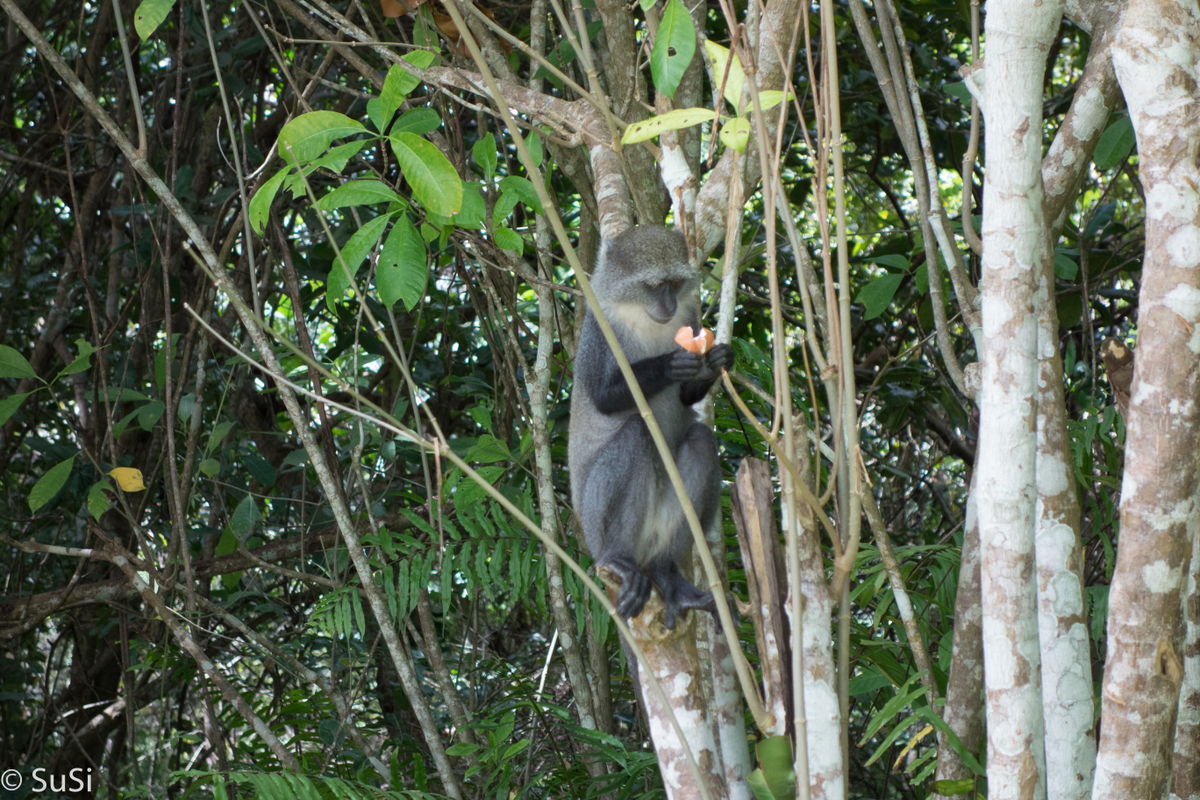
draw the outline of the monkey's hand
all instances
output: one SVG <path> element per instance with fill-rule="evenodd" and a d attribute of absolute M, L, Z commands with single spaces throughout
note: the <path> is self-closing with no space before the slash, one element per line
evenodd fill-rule
<path fill-rule="evenodd" d="M 682 383 L 707 379 L 707 355 L 701 355 L 680 349 L 672 353 L 667 364 L 667 373 L 670 380 L 676 383 Z"/>
<path fill-rule="evenodd" d="M 672 354 L 668 366 L 668 373 L 671 380 L 678 383 L 687 383 L 697 381 L 710 383 L 720 377 L 722 371 L 730 368 L 734 362 L 734 350 L 727 344 L 718 344 L 704 355 L 694 354 L 682 349 Z"/>
<path fill-rule="evenodd" d="M 727 344 L 719 344 L 710 350 L 705 356 L 707 368 L 712 371 L 714 377 L 719 377 L 723 370 L 729 370 L 733 365 L 735 361 L 735 355 L 732 347 Z"/>

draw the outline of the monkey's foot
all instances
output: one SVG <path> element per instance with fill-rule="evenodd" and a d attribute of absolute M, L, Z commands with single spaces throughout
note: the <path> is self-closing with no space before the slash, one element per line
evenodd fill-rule
<path fill-rule="evenodd" d="M 713 614 L 719 628 L 720 624 L 716 609 L 715 600 L 711 592 L 701 591 L 679 575 L 678 580 L 669 582 L 665 585 L 659 587 L 665 605 L 664 624 L 669 629 L 674 631 L 678 614 L 684 609 L 694 609 L 705 610 Z"/>
<path fill-rule="evenodd" d="M 652 586 L 650 579 L 632 558 L 618 556 L 601 562 L 604 566 L 621 578 L 622 585 L 615 602 L 618 615 L 624 619 L 638 616 L 649 598 Z"/>

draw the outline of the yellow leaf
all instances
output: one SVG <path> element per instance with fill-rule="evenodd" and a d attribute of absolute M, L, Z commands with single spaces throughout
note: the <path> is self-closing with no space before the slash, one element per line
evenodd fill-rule
<path fill-rule="evenodd" d="M 668 130 L 677 130 L 692 126 L 713 118 L 715 113 L 710 109 L 702 108 L 687 108 L 674 110 L 632 124 L 628 127 L 621 139 L 622 144 L 630 144 L 648 140 Z"/>
<path fill-rule="evenodd" d="M 740 111 L 738 107 L 745 83 L 745 75 L 739 59 L 727 49 L 710 40 L 706 40 L 705 45 L 711 61 L 718 85 L 724 78 L 724 96 L 736 110 Z M 724 77 L 727 69 L 729 77 Z"/>
<path fill-rule="evenodd" d="M 925 737 L 934 732 L 934 725 L 927 725 L 912 738 L 902 750 L 896 759 L 892 769 L 898 768 L 905 758 L 908 752 L 920 742 Z"/>
<path fill-rule="evenodd" d="M 720 139 L 727 146 L 731 147 L 739 152 L 743 152 L 748 142 L 750 131 L 750 123 L 745 117 L 738 117 L 728 121 L 720 130 Z"/>
<path fill-rule="evenodd" d="M 121 467 L 112 469 L 109 474 L 115 479 L 122 490 L 129 492 L 138 492 L 146 489 L 141 471 L 135 468 Z"/>

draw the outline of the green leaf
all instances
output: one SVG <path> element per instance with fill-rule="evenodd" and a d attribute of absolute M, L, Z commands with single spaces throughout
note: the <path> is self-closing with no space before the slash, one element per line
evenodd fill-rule
<path fill-rule="evenodd" d="M 891 302 L 904 277 L 900 274 L 889 274 L 874 279 L 865 285 L 856 297 L 856 301 L 864 305 L 863 320 L 873 319 L 883 313 Z"/>
<path fill-rule="evenodd" d="M 343 299 L 346 291 L 351 287 L 352 277 L 356 275 L 368 253 L 378 242 L 391 215 L 385 214 L 368 221 L 353 234 L 341 250 L 341 259 L 335 259 L 328 275 L 326 293 L 327 305 L 332 312 L 335 303 Z M 343 260 L 350 273 L 341 266 Z"/>
<path fill-rule="evenodd" d="M 360 139 L 332 147 L 329 152 L 312 161 L 305 169 L 304 175 L 311 174 L 311 170 L 318 167 L 322 167 L 339 174 L 351 158 L 372 140 Z M 299 196 L 293 190 L 293 196 Z"/>
<path fill-rule="evenodd" d="M 501 226 L 494 229 L 494 238 L 497 245 L 503 249 L 508 250 L 513 250 L 519 254 L 523 253 L 524 247 L 524 243 L 519 234 L 506 227 Z"/>
<path fill-rule="evenodd" d="M 375 127 L 377 131 L 382 132 L 386 127 L 383 117 L 381 101 L 379 97 L 372 97 L 367 102 L 367 113 L 368 117 Z"/>
<path fill-rule="evenodd" d="M 1062 280 L 1073 281 L 1078 273 L 1079 268 L 1075 261 L 1065 254 L 1060 251 L 1055 253 L 1054 267 L 1055 275 Z"/>
<path fill-rule="evenodd" d="M 6 423 L 16 412 L 20 407 L 24 401 L 32 392 L 13 394 L 6 398 L 0 399 L 0 425 Z"/>
<path fill-rule="evenodd" d="M 419 135 L 425 134 L 433 131 L 440 127 L 442 123 L 441 116 L 431 108 L 417 108 L 404 113 L 396 122 L 392 128 L 390 133 L 408 132 Z"/>
<path fill-rule="evenodd" d="M 96 348 L 91 345 L 88 341 L 80 337 L 76 342 L 79 354 L 59 375 L 70 375 L 85 371 L 90 368 L 90 355 L 96 352 Z"/>
<path fill-rule="evenodd" d="M 507 176 L 500 181 L 499 186 L 503 193 L 513 193 L 523 202 L 537 213 L 545 215 L 534 185 L 526 178 L 518 176 Z"/>
<path fill-rule="evenodd" d="M 159 26 L 169 15 L 175 4 L 175 0 L 144 0 L 138 7 L 134 14 L 134 28 L 141 40 L 147 41 Z"/>
<path fill-rule="evenodd" d="M 86 502 L 88 511 L 97 520 L 112 506 L 112 502 L 104 492 L 113 490 L 107 479 L 102 479 L 90 488 Z"/>
<path fill-rule="evenodd" d="M 163 401 L 159 400 L 154 400 L 138 408 L 136 412 L 139 425 L 146 431 L 151 431 L 165 412 L 165 405 Z"/>
<path fill-rule="evenodd" d="M 762 774 L 772 797 L 780 800 L 795 797 L 795 778 L 793 754 L 791 740 L 785 736 L 773 736 L 763 740 L 756 746 L 755 750 Z"/>
<path fill-rule="evenodd" d="M 408 310 L 413 310 L 424 296 L 428 273 L 425 243 L 414 225 L 406 214 L 398 218 L 382 248 L 376 268 L 376 285 L 381 301 L 389 307 L 402 300 Z"/>
<path fill-rule="evenodd" d="M 705 46 L 711 60 L 718 85 L 724 80 L 724 97 L 737 111 L 745 84 L 745 75 L 739 59 L 733 52 L 706 38 Z"/>
<path fill-rule="evenodd" d="M 247 453 L 243 459 L 248 470 L 255 479 L 265 487 L 269 488 L 275 484 L 277 477 L 276 471 L 273 465 L 266 459 L 255 453 Z"/>
<path fill-rule="evenodd" d="M 713 118 L 715 113 L 710 109 L 700 108 L 678 109 L 631 124 L 626 130 L 621 139 L 622 144 L 631 144 L 651 139 L 665 131 L 687 128 Z"/>
<path fill-rule="evenodd" d="M 931 792 L 945 796 L 954 796 L 970 794 L 974 788 L 974 780 L 969 778 L 958 780 L 942 780 L 934 781 L 929 787 Z"/>
<path fill-rule="evenodd" d="M 494 136 L 489 133 L 481 137 L 472 147 L 472 154 L 475 161 L 483 170 L 485 175 L 489 180 L 495 175 L 497 164 L 497 149 Z"/>
<path fill-rule="evenodd" d="M 220 470 L 220 462 L 214 459 L 206 458 L 199 463 L 199 470 L 207 477 L 211 478 L 218 474 Z"/>
<path fill-rule="evenodd" d="M 72 456 L 48 470 L 36 483 L 31 490 L 28 499 L 28 503 L 32 513 L 35 513 L 55 496 L 61 489 L 70 475 L 76 456 Z"/>
<path fill-rule="evenodd" d="M 501 762 L 507 761 L 527 748 L 530 743 L 530 739 L 522 739 L 519 741 L 514 743 L 507 748 L 501 758 Z"/>
<path fill-rule="evenodd" d="M 866 261 L 887 267 L 891 271 L 900 271 L 904 272 L 908 270 L 910 266 L 910 262 L 905 256 L 898 254 L 887 254 L 885 255 L 867 258 Z"/>
<path fill-rule="evenodd" d="M 1136 141 L 1135 133 L 1129 115 L 1120 115 L 1105 129 L 1096 146 L 1094 160 L 1096 168 L 1101 171 L 1105 171 L 1120 164 L 1130 153 Z"/>
<path fill-rule="evenodd" d="M 938 731 L 946 736 L 946 740 L 952 749 L 972 772 L 981 778 L 986 778 L 986 770 L 979 762 L 971 751 L 967 750 L 957 735 L 928 705 L 914 709 L 916 716 L 932 724 Z"/>
<path fill-rule="evenodd" d="M 446 754 L 456 757 L 470 755 L 476 752 L 481 748 L 478 744 L 461 742 L 453 744 L 446 748 Z"/>
<path fill-rule="evenodd" d="M 261 520 L 261 514 L 253 495 L 247 493 L 234 511 L 230 518 L 230 527 L 238 539 L 244 539 L 252 530 L 255 524 Z"/>
<path fill-rule="evenodd" d="M 318 200 L 316 204 L 318 209 L 327 211 L 342 207 L 364 205 L 383 202 L 403 202 L 403 198 L 389 186 L 378 180 L 354 180 L 337 187 Z"/>
<path fill-rule="evenodd" d="M 971 104 L 971 94 L 965 82 L 957 82 L 953 83 L 948 83 L 943 86 L 943 90 L 949 95 L 958 99 L 968 106 Z"/>
<path fill-rule="evenodd" d="M 532 130 L 526 138 L 526 144 L 530 154 L 534 169 L 540 167 L 543 159 L 543 149 L 539 134 L 537 130 Z"/>
<path fill-rule="evenodd" d="M 0 378 L 37 378 L 37 374 L 22 354 L 8 345 L 0 345 Z"/>
<path fill-rule="evenodd" d="M 751 128 L 750 121 L 742 116 L 730 120 L 720 128 L 720 139 L 726 146 L 731 147 L 740 153 L 744 151 L 749 139 Z"/>
<path fill-rule="evenodd" d="M 265 225 L 269 215 L 270 207 L 284 180 L 290 171 L 290 167 L 285 166 L 261 185 L 249 202 L 249 217 L 251 226 L 259 235 L 263 235 Z"/>
<path fill-rule="evenodd" d="M 760 108 L 764 111 L 774 107 L 785 99 L 785 92 L 778 90 L 764 90 L 759 92 L 759 100 Z M 788 92 L 787 97 L 790 99 L 792 95 Z"/>
<path fill-rule="evenodd" d="M 756 800 L 776 800 L 772 795 L 768 784 L 761 768 L 757 768 L 746 778 L 749 784 Z"/>
<path fill-rule="evenodd" d="M 668 0 L 656 36 L 650 60 L 651 72 L 656 89 L 672 98 L 682 78 L 694 55 L 696 46 L 696 32 L 690 12 L 680 0 Z"/>
<path fill-rule="evenodd" d="M 165 339 L 162 344 L 156 349 L 155 356 L 154 365 L 156 385 L 165 390 L 166 372 L 166 356 L 167 348 Z M 171 350 L 173 355 L 177 356 L 179 352 L 178 347 L 178 342 L 182 334 L 176 333 L 172 335 L 171 344 Z M 174 378 L 177 384 L 179 377 L 176 372 Z"/>
<path fill-rule="evenodd" d="M 483 224 L 486 207 L 480 191 L 482 185 L 478 182 L 463 182 L 463 201 L 459 212 L 451 220 L 457 227 L 472 229 L 479 228 Z"/>
<path fill-rule="evenodd" d="M 399 65 L 393 65 L 389 71 L 388 77 L 385 81 L 385 95 L 380 96 L 385 101 L 384 112 L 393 101 L 393 112 L 399 108 L 400 102 L 395 101 L 396 96 L 401 101 L 414 89 L 421 83 L 420 78 L 410 73 Z M 402 56 L 403 60 L 422 70 L 427 69 L 433 62 L 436 57 L 435 53 L 427 50 L 417 50 Z M 390 95 L 386 94 L 388 90 L 388 80 L 393 80 L 394 84 Z"/>
<path fill-rule="evenodd" d="M 206 447 L 206 454 L 211 454 L 234 427 L 235 423 L 230 421 L 225 421 L 217 424 L 213 429 Z"/>
<path fill-rule="evenodd" d="M 418 84 L 419 80 L 398 64 L 393 64 L 388 71 L 380 96 L 380 104 L 381 132 L 386 133 L 386 127 L 391 121 L 407 96 L 408 92 Z"/>
<path fill-rule="evenodd" d="M 414 195 L 429 211 L 447 217 L 457 213 L 461 206 L 462 198 L 462 182 L 446 156 L 434 145 L 412 133 L 402 132 L 390 135 L 392 148 L 406 179 L 412 187 Z"/>
<path fill-rule="evenodd" d="M 331 111 L 314 111 L 302 115 L 288 122 L 280 132 L 278 140 L 279 151 L 286 163 L 293 164 L 293 158 L 302 165 L 316 158 L 325 152 L 334 139 L 366 132 L 366 128 L 360 123 L 342 114 Z"/>
<path fill-rule="evenodd" d="M 511 461 L 513 458 L 506 445 L 493 436 L 489 434 L 481 437 L 478 441 L 468 452 L 466 456 L 466 460 L 484 463 L 492 463 L 500 461 Z"/>

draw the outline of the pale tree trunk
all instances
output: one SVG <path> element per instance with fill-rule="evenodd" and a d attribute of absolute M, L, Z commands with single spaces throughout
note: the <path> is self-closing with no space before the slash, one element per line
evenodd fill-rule
<path fill-rule="evenodd" d="M 1193 536 L 1191 561 L 1187 586 L 1186 618 L 1187 616 L 1183 685 L 1181 690 L 1175 734 L 1174 761 L 1171 797 L 1181 800 L 1198 800 L 1200 796 L 1200 596 L 1197 592 L 1200 584 L 1200 536 Z"/>
<path fill-rule="evenodd" d="M 1021 0 L 991 0 L 986 20 L 986 82 L 985 97 L 987 170 L 984 191 L 982 312 L 984 348 L 977 488 L 982 564 L 981 572 L 988 745 L 988 789 L 991 800 L 1045 798 L 1045 765 L 1034 547 L 1037 369 L 1036 269 L 1046 233 L 1041 172 L 1042 82 L 1048 49 L 1061 19 L 1061 5 L 1053 2 L 1034 3 Z"/>
<path fill-rule="evenodd" d="M 1197 81 L 1200 17 L 1195 1 L 1131 0 L 1114 44 L 1113 63 L 1137 135 L 1139 170 L 1146 198 L 1144 258 L 1139 302 L 1137 355 L 1129 405 L 1118 556 L 1109 596 L 1108 647 L 1103 687 L 1101 736 L 1093 798 L 1159 798 L 1166 793 L 1172 769 L 1172 741 L 1183 672 L 1183 596 L 1197 524 L 1197 426 L 1200 416 L 1197 398 L 1200 382 L 1200 186 Z"/>
<path fill-rule="evenodd" d="M 979 533 L 975 494 L 973 486 L 967 502 L 964 536 L 955 609 L 951 664 L 947 685 L 943 719 L 968 751 L 976 752 L 982 738 L 984 723 L 983 663 L 980 556 L 979 551 Z M 943 781 L 970 779 L 974 774 L 950 747 L 948 736 L 939 732 L 936 780 Z"/>
<path fill-rule="evenodd" d="M 797 526 L 800 576 L 788 574 L 788 600 L 786 606 L 790 625 L 796 625 L 791 616 L 792 603 L 791 592 L 800 591 L 803 598 L 802 631 L 803 686 L 807 734 L 807 752 L 812 800 L 841 800 L 846 797 L 846 784 L 841 747 L 840 715 L 830 622 L 833 606 L 826 577 L 816 521 L 805 505 L 799 504 L 797 516 L 791 522 Z"/>
<path fill-rule="evenodd" d="M 1089 634 L 1084 603 L 1082 570 L 1083 560 L 1079 534 L 1080 508 L 1074 475 L 1070 441 L 1067 435 L 1063 369 L 1058 347 L 1058 323 L 1054 295 L 1053 249 L 1048 240 L 1041 267 L 1039 306 L 1039 334 L 1040 392 L 1038 397 L 1036 478 L 1037 486 L 1035 545 L 1038 582 L 1037 599 L 1045 739 L 1047 796 L 1060 800 L 1082 800 L 1091 794 L 1096 748 Z"/>

